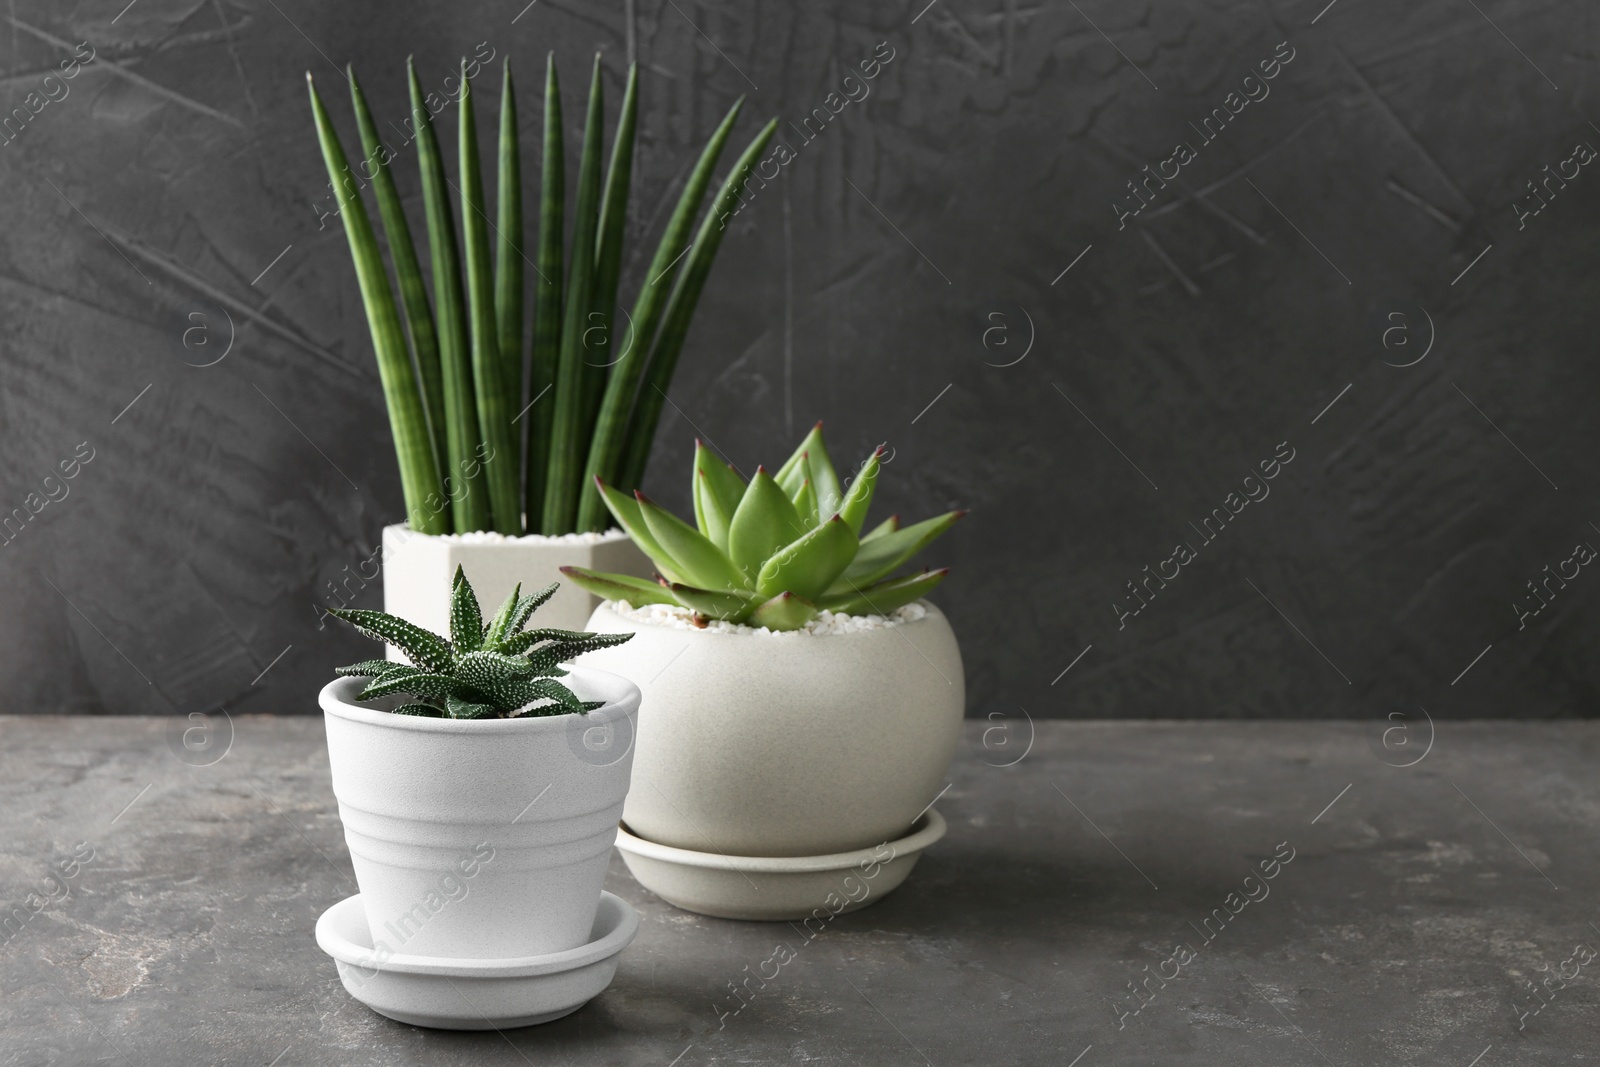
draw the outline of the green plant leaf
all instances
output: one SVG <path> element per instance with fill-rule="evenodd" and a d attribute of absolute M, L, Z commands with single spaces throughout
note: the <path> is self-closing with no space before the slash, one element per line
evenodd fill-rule
<path fill-rule="evenodd" d="M 697 524 L 702 534 L 721 550 L 726 551 L 728 547 L 728 535 L 730 516 L 704 473 L 696 471 L 693 495 Z"/>
<path fill-rule="evenodd" d="M 662 576 L 672 581 L 682 580 L 682 567 L 657 541 L 645 521 L 638 502 L 633 498 L 601 483 L 597 483 L 603 499 L 612 515 L 633 540 L 638 548 L 650 558 Z"/>
<path fill-rule="evenodd" d="M 812 481 L 807 477 L 801 483 L 793 495 L 793 503 L 802 522 L 807 526 L 813 528 L 819 525 L 821 520 L 816 493 Z"/>
<path fill-rule="evenodd" d="M 757 581 L 757 592 L 764 598 L 774 597 L 783 592 L 792 592 L 809 600 L 815 600 L 845 571 L 856 554 L 858 543 L 855 535 L 839 515 L 811 530 L 772 556 L 762 568 Z"/>
<path fill-rule="evenodd" d="M 863 543 L 874 540 L 887 534 L 893 533 L 900 529 L 901 522 L 898 513 L 890 516 L 877 526 L 861 537 Z"/>
<path fill-rule="evenodd" d="M 746 484 L 743 478 L 731 464 L 725 462 L 710 450 L 697 438 L 694 464 L 697 474 L 703 474 L 707 482 L 715 493 L 724 513 L 731 517 L 736 510 L 746 490 Z"/>
<path fill-rule="evenodd" d="M 684 187 L 645 274 L 633 308 L 628 355 L 611 369 L 589 450 L 586 471 L 588 477 L 634 489 L 639 488 L 642 462 L 637 474 L 623 469 L 630 453 L 632 436 L 638 432 L 631 420 L 639 383 L 647 369 L 651 346 L 671 291 L 671 278 L 679 267 L 715 167 L 742 106 L 742 98 L 734 103 L 704 148 Z M 584 495 L 593 520 L 593 497 Z"/>
<path fill-rule="evenodd" d="M 379 678 L 390 671 L 398 669 L 404 669 L 406 665 L 385 659 L 373 659 L 334 669 L 337 677 L 362 677 Z"/>
<path fill-rule="evenodd" d="M 483 641 L 483 648 L 496 652 L 500 643 L 508 633 L 510 625 L 521 599 L 520 594 L 521 583 L 519 581 L 511 593 L 500 607 L 486 630 Z"/>
<path fill-rule="evenodd" d="M 402 705 L 394 709 L 390 714 L 436 718 L 445 717 L 445 713 L 435 705 L 424 703 L 413 702 Z"/>
<path fill-rule="evenodd" d="M 523 393 L 523 350 L 522 333 L 526 259 L 524 251 L 525 233 L 519 136 L 514 84 L 508 55 L 504 62 L 499 125 L 495 270 L 495 310 L 497 326 L 497 344 L 508 401 L 512 406 L 521 407 Z M 515 469 L 520 461 L 518 427 L 512 427 L 511 452 L 515 493 L 520 497 L 522 487 L 515 478 Z M 522 532 L 520 498 L 517 508 L 517 530 Z"/>
<path fill-rule="evenodd" d="M 520 599 L 508 621 L 504 634 L 506 638 L 516 635 L 521 631 L 535 611 L 551 599 L 559 589 L 559 582 L 553 582 L 540 592 Z"/>
<path fill-rule="evenodd" d="M 648 362 L 635 400 L 627 452 L 619 467 L 618 482 L 624 485 L 640 485 L 670 383 L 696 308 L 744 182 L 776 131 L 777 123 L 774 118 L 756 135 L 729 173 L 699 229 L 675 281 L 659 331 L 650 348 Z"/>
<path fill-rule="evenodd" d="M 602 706 L 603 702 L 590 703 L 582 700 L 563 684 L 553 679 L 543 678 L 517 684 L 516 693 L 520 700 L 516 709 L 535 700 L 549 700 L 555 702 L 551 707 L 559 710 L 535 708 L 525 713 L 542 715 L 568 713 L 582 713 L 597 707 Z"/>
<path fill-rule="evenodd" d="M 466 720 L 483 719 L 497 717 L 497 709 L 493 704 L 468 701 L 452 696 L 446 698 L 446 707 L 449 718 Z"/>
<path fill-rule="evenodd" d="M 564 312 L 554 398 L 555 403 L 542 529 L 547 536 L 574 532 L 585 444 L 590 440 L 585 395 L 583 338 L 593 294 L 595 245 L 601 184 L 601 161 L 603 130 L 603 97 L 600 56 L 596 54 L 592 73 L 575 208 L 571 258 L 564 299 Z"/>
<path fill-rule="evenodd" d="M 862 542 L 860 549 L 852 563 L 828 591 L 830 595 L 843 594 L 877 581 L 909 560 L 966 514 L 966 510 L 956 510 Z"/>
<path fill-rule="evenodd" d="M 426 420 L 418 383 L 376 239 L 330 118 L 308 72 L 308 89 L 322 154 L 334 190 L 362 296 L 390 420 L 410 528 L 427 533 L 444 533 L 446 529 L 441 512 L 429 508 L 430 499 L 436 500 L 443 483 Z"/>
<path fill-rule="evenodd" d="M 747 624 L 754 627 L 764 627 L 776 631 L 791 631 L 801 629 L 818 614 L 819 609 L 814 603 L 791 592 L 784 592 L 760 604 L 747 620 Z"/>
<path fill-rule="evenodd" d="M 567 566 L 561 568 L 562 573 L 582 588 L 595 595 L 609 601 L 626 601 L 633 606 L 641 606 L 647 604 L 677 604 L 678 602 L 668 589 L 656 583 L 630 576 L 592 572 L 579 567 Z"/>
<path fill-rule="evenodd" d="M 839 506 L 839 513 L 858 536 L 871 504 L 880 470 L 880 458 L 884 450 L 880 447 L 870 455 L 852 481 Z"/>
<path fill-rule="evenodd" d="M 671 591 L 679 604 L 703 616 L 735 623 L 743 623 L 761 602 L 760 597 L 741 589 L 712 590 L 676 583 L 671 586 Z"/>
<path fill-rule="evenodd" d="M 450 640 L 457 657 L 478 651 L 483 645 L 484 632 L 480 606 L 472 586 L 465 576 L 463 567 L 458 566 L 452 583 L 450 617 Z"/>
<path fill-rule="evenodd" d="M 346 67 L 362 145 L 365 169 L 370 175 L 402 300 L 424 409 L 434 448 L 435 462 L 442 473 L 448 463 L 445 415 L 437 338 L 427 291 L 405 213 L 389 164 L 392 154 L 381 138 L 365 97 L 354 74 L 353 66 Z"/>
<path fill-rule="evenodd" d="M 517 535 L 523 531 L 520 477 L 505 368 L 500 354 L 489 237 L 477 140 L 473 94 L 463 59 L 459 103 L 459 165 L 461 212 L 467 280 L 472 373 L 479 428 L 486 450 L 481 459 L 489 500 L 492 529 L 503 534 Z"/>
<path fill-rule="evenodd" d="M 349 623 L 365 636 L 395 645 L 419 668 L 432 672 L 444 672 L 451 668 L 453 660 L 450 646 L 441 638 L 399 617 L 378 611 L 362 609 L 327 609 L 329 614 Z"/>
<path fill-rule="evenodd" d="M 632 638 L 632 633 L 613 634 L 580 634 L 571 640 L 557 641 L 531 652 L 527 658 L 534 670 L 542 674 L 554 673 L 560 664 L 566 663 L 583 654 L 624 644 Z"/>
<path fill-rule="evenodd" d="M 564 138 L 560 96 L 553 51 L 548 55 L 545 88 L 537 267 L 532 353 L 530 367 L 527 449 L 525 464 L 527 527 L 542 532 L 547 480 L 551 464 L 550 449 L 554 415 L 554 391 L 558 366 L 562 324 L 564 215 L 565 209 Z"/>
<path fill-rule="evenodd" d="M 784 490 L 792 498 L 802 482 L 809 476 L 809 466 L 807 458 L 807 451 L 813 441 L 820 438 L 823 423 L 819 420 L 776 472 L 775 479 Z"/>
<path fill-rule="evenodd" d="M 460 685 L 454 677 L 446 674 L 421 671 L 412 668 L 385 675 L 382 680 L 374 680 L 365 687 L 356 699 L 364 701 L 391 694 L 404 693 L 418 696 L 447 697 L 456 692 Z"/>
<path fill-rule="evenodd" d="M 822 600 L 821 607 L 831 612 L 854 615 L 874 614 L 886 615 L 927 595 L 948 576 L 948 568 L 890 579 L 858 589 L 849 589 L 846 593 L 835 595 L 831 594 Z"/>
<path fill-rule="evenodd" d="M 455 532 L 482 531 L 489 526 L 489 503 L 483 483 L 480 455 L 481 444 L 470 359 L 470 345 L 455 230 L 447 178 L 431 118 L 413 62 L 407 59 L 409 93 L 427 225 L 445 416 L 447 464 L 444 474 L 446 496 L 450 500 L 451 524 Z"/>
<path fill-rule="evenodd" d="M 789 499 L 765 470 L 759 467 L 735 509 L 729 526 L 728 553 L 743 577 L 745 586 L 753 588 L 762 567 L 773 554 L 803 534 L 808 528 Z"/>
<path fill-rule="evenodd" d="M 635 496 L 645 523 L 656 542 L 676 564 L 674 568 L 689 584 L 702 588 L 737 588 L 744 583 L 725 552 L 693 528 L 636 491 Z"/>

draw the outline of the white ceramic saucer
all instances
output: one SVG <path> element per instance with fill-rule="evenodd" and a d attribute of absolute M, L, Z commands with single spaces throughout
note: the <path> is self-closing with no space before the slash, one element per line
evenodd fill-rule
<path fill-rule="evenodd" d="M 639 838 L 621 825 L 616 843 L 630 872 L 644 887 L 675 906 L 706 915 L 743 920 L 826 920 L 833 916 L 870 905 L 898 887 L 911 872 L 922 850 L 945 836 L 946 822 L 930 807 L 903 838 L 851 852 L 802 857 L 745 857 L 675 848 Z"/>
<path fill-rule="evenodd" d="M 360 895 L 351 896 L 330 908 L 317 920 L 316 935 L 318 946 L 335 959 L 342 983 L 351 995 L 382 1015 L 412 1025 L 455 1030 L 507 1029 L 552 1021 L 577 1010 L 607 987 L 614 976 L 620 952 L 634 939 L 639 927 L 639 914 L 619 897 L 603 891 L 590 942 L 575 949 L 534 957 L 489 959 L 458 959 L 392 954 L 380 959 L 375 953 Z"/>

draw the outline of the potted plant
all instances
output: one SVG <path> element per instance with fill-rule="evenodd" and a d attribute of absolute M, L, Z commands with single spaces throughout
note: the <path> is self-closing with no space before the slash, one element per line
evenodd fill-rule
<path fill-rule="evenodd" d="M 604 108 L 599 55 L 592 71 L 569 244 L 564 242 L 566 173 L 560 95 L 553 54 L 546 70 L 537 243 L 526 244 L 515 88 L 507 60 L 501 94 L 495 205 L 488 208 L 478 148 L 471 77 L 478 65 L 463 61 L 458 89 L 458 169 L 453 181 L 446 171 L 432 121 L 443 100 L 424 91 L 408 63 L 411 109 L 407 127 L 379 127 L 352 72 L 348 78 L 363 156 L 353 170 L 315 85 L 309 89 L 316 130 L 359 282 L 398 456 L 407 519 L 383 531 L 385 609 L 426 629 L 444 629 L 449 616 L 448 575 L 464 567 L 488 607 L 520 581 L 543 585 L 563 562 L 645 574 L 647 564 L 621 531 L 607 528 L 605 507 L 589 487 L 591 478 L 639 484 L 670 381 L 742 180 L 774 134 L 775 120 L 756 135 L 722 183 L 709 212 L 700 213 L 715 167 L 741 109 L 737 101 L 710 138 L 689 174 L 629 313 L 616 322 L 638 107 L 638 67 L 630 68 L 608 167 L 602 167 Z M 393 129 L 416 150 L 427 229 L 428 279 L 424 277 L 391 167 L 399 155 L 379 129 Z M 548 607 L 554 625 L 579 627 L 596 602 L 579 588 L 565 588 Z M 360 190 L 371 184 L 389 252 L 386 267 Z M 531 330 L 523 312 L 531 291 Z"/>
<path fill-rule="evenodd" d="M 861 907 L 893 887 L 944 825 L 931 810 L 956 747 L 964 709 L 964 679 L 957 642 L 942 612 L 923 598 L 945 578 L 946 570 L 896 573 L 965 513 L 958 510 L 905 527 L 893 516 L 863 534 L 882 462 L 881 448 L 868 457 L 848 485 L 841 485 L 817 425 L 775 475 L 759 467 L 748 481 L 697 443 L 692 487 L 696 524 L 680 520 L 638 492 L 632 498 L 603 483 L 597 486 L 615 518 L 656 565 L 657 580 L 564 567 L 571 580 L 606 600 L 588 621 L 592 631 L 634 635 L 625 657 L 598 650 L 582 660 L 633 678 L 645 695 L 621 847 L 635 877 L 667 899 L 695 910 L 734 917 L 793 918 L 811 913 L 819 886 L 864 862 L 894 863 L 893 872 L 848 906 Z"/>
<path fill-rule="evenodd" d="M 358 909 L 348 900 L 330 910 L 319 927 L 319 940 L 335 954 L 348 989 L 387 1015 L 444 1026 L 436 1006 L 417 1005 L 416 975 L 498 983 L 523 980 L 522 997 L 561 994 L 560 983 L 528 983 L 561 971 L 562 961 L 600 962 L 577 951 L 623 929 L 627 913 L 610 904 L 608 931 L 600 931 L 602 885 L 629 781 L 639 690 L 626 680 L 594 669 L 565 670 L 558 665 L 583 652 L 620 644 L 628 637 L 526 627 L 534 611 L 554 598 L 555 585 L 529 597 L 516 588 L 487 623 L 463 570 L 454 578 L 449 640 L 384 612 L 336 609 L 332 613 L 368 636 L 403 650 L 408 662 L 374 659 L 343 667 L 321 693 L 333 786 L 360 892 Z M 547 1003 L 509 1005 L 500 1018 L 531 1019 L 552 1009 Z M 366 959 L 339 957 L 330 944 L 365 944 Z M 399 1002 L 373 1000 L 369 982 L 386 975 L 375 987 L 381 999 L 399 982 Z M 612 961 L 623 945 L 607 940 Z"/>

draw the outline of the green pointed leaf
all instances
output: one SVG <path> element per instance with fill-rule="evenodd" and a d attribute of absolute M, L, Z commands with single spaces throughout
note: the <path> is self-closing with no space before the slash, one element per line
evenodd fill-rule
<path fill-rule="evenodd" d="M 468 701 L 453 696 L 446 698 L 446 707 L 449 718 L 456 719 L 462 719 L 469 720 L 502 717 L 495 706 L 491 704 Z"/>
<path fill-rule="evenodd" d="M 681 580 L 683 571 L 677 562 L 656 539 L 650 531 L 636 499 L 602 483 L 597 483 L 603 499 L 612 515 L 644 554 L 651 559 L 662 576 L 671 581 Z"/>
<path fill-rule="evenodd" d="M 839 513 L 855 532 L 859 534 L 871 504 L 880 470 L 880 458 L 884 449 L 880 448 L 872 453 L 852 481 L 839 506 Z"/>
<path fill-rule="evenodd" d="M 965 510 L 956 510 L 862 542 L 859 552 L 841 577 L 828 591 L 830 595 L 848 593 L 854 587 L 863 588 L 888 574 L 909 560 L 966 514 Z"/>
<path fill-rule="evenodd" d="M 625 467 L 632 455 L 633 439 L 639 432 L 633 420 L 636 393 L 648 367 L 650 349 L 671 291 L 674 272 L 680 268 L 694 224 L 718 160 L 742 106 L 742 98 L 734 103 L 704 148 L 686 183 L 645 273 L 630 316 L 631 328 L 628 354 L 611 369 L 585 467 L 588 476 L 631 489 L 639 488 L 643 470 L 643 457 L 636 469 Z"/>
<path fill-rule="evenodd" d="M 428 671 L 448 671 L 452 663 L 452 653 L 449 645 L 441 638 L 403 619 L 383 612 L 363 609 L 327 609 L 329 614 L 349 623 L 365 636 L 395 645 L 418 667 Z"/>
<path fill-rule="evenodd" d="M 559 665 L 567 663 L 586 653 L 627 643 L 635 635 L 631 633 L 593 634 L 580 635 L 576 639 L 554 642 L 529 654 L 528 661 L 536 672 L 546 675 L 555 672 Z"/>
<path fill-rule="evenodd" d="M 948 567 L 934 571 L 927 571 L 906 577 L 890 579 L 858 589 L 849 589 L 846 593 L 825 597 L 821 603 L 823 609 L 836 613 L 854 615 L 876 614 L 886 615 L 929 594 L 948 575 Z"/>
<path fill-rule="evenodd" d="M 532 403 L 525 418 L 529 419 L 525 468 L 527 526 L 542 531 L 547 479 L 551 464 L 550 451 L 555 405 L 551 396 L 556 382 L 562 326 L 564 213 L 565 209 L 564 137 L 559 88 L 553 51 L 548 55 L 545 87 L 543 144 L 533 342 L 528 391 Z"/>
<path fill-rule="evenodd" d="M 652 537 L 676 564 L 675 569 L 688 583 L 701 588 L 739 588 L 743 583 L 741 576 L 723 551 L 693 528 L 640 494 L 635 493 L 640 511 Z"/>
<path fill-rule="evenodd" d="M 704 473 L 697 470 L 694 483 L 694 501 L 697 523 L 701 533 L 720 549 L 727 551 L 730 516 L 709 483 Z"/>
<path fill-rule="evenodd" d="M 364 701 L 391 694 L 404 693 L 419 696 L 446 697 L 458 691 L 459 684 L 455 678 L 447 674 L 426 672 L 412 668 L 385 675 L 383 679 L 370 682 L 356 698 Z"/>
<path fill-rule="evenodd" d="M 759 467 L 736 507 L 729 527 L 728 552 L 733 563 L 740 570 L 746 586 L 753 587 L 762 567 L 773 554 L 802 535 L 808 528 L 793 505 L 774 479 Z"/>
<path fill-rule="evenodd" d="M 534 612 L 551 599 L 560 588 L 559 582 L 553 582 L 540 592 L 520 599 L 509 620 L 504 634 L 507 638 L 520 633 Z"/>
<path fill-rule="evenodd" d="M 451 504 L 451 525 L 456 533 L 486 530 L 489 525 L 489 507 L 480 460 L 483 443 L 480 436 L 470 360 L 470 343 L 449 184 L 429 111 L 413 62 L 408 59 L 407 66 L 411 111 L 427 225 L 446 430 L 445 490 Z"/>
<path fill-rule="evenodd" d="M 482 647 L 484 637 L 480 605 L 462 567 L 458 565 L 452 584 L 450 619 L 451 643 L 457 656 L 476 651 Z"/>
<path fill-rule="evenodd" d="M 486 449 L 481 461 L 489 498 L 492 529 L 503 534 L 520 535 L 523 527 L 518 459 L 511 421 L 514 415 L 499 347 L 490 246 L 477 141 L 473 94 L 463 59 L 459 105 L 459 171 L 462 228 L 467 279 L 472 376 L 479 428 Z"/>
<path fill-rule="evenodd" d="M 573 582 L 590 593 L 609 601 L 626 601 L 635 607 L 647 604 L 674 604 L 678 603 L 667 588 L 646 580 L 628 576 L 594 572 L 576 567 L 569 566 L 560 568 Z"/>
<path fill-rule="evenodd" d="M 807 477 L 802 481 L 793 495 L 793 502 L 802 522 L 809 527 L 816 527 L 821 521 L 816 493 L 812 481 Z"/>
<path fill-rule="evenodd" d="M 495 650 L 507 634 L 512 620 L 519 604 L 521 583 L 519 582 L 498 610 L 486 631 L 483 643 L 486 649 Z"/>
<path fill-rule="evenodd" d="M 890 516 L 877 526 L 861 537 L 863 543 L 873 540 L 900 529 L 900 516 L 896 514 Z"/>
<path fill-rule="evenodd" d="M 737 589 L 711 590 L 676 583 L 670 588 L 678 603 L 703 616 L 736 623 L 743 622 L 761 602 L 761 598 L 752 593 Z"/>
<path fill-rule="evenodd" d="M 805 478 L 809 476 L 809 466 L 806 454 L 813 442 L 819 440 L 823 423 L 818 421 L 780 467 L 774 476 L 777 481 L 791 497 Z"/>
<path fill-rule="evenodd" d="M 523 714 L 542 715 L 585 712 L 603 704 L 583 701 L 564 685 L 556 680 L 544 678 L 517 684 L 516 694 L 520 701 L 512 711 L 536 700 L 551 700 L 554 704 L 544 708 L 533 708 Z"/>
<path fill-rule="evenodd" d="M 784 592 L 760 604 L 747 620 L 747 624 L 754 627 L 764 627 L 776 631 L 791 631 L 801 629 L 818 614 L 818 607 L 809 600 L 789 592 Z"/>
<path fill-rule="evenodd" d="M 497 214 L 495 229 L 495 311 L 497 327 L 497 345 L 502 366 L 501 376 L 511 405 L 521 407 L 523 392 L 523 349 L 522 330 L 526 256 L 524 252 L 525 233 L 519 136 L 514 84 L 509 56 L 504 60 L 498 149 Z M 512 431 L 511 456 L 517 457 L 519 425 Z M 521 532 L 521 507 L 519 499 L 517 522 Z M 520 496 L 523 487 L 516 483 L 516 493 Z"/>
<path fill-rule="evenodd" d="M 337 677 L 363 677 L 378 678 L 391 671 L 405 668 L 404 664 L 385 659 L 373 659 L 334 669 Z"/>
<path fill-rule="evenodd" d="M 817 497 L 817 509 L 820 516 L 830 516 L 839 511 L 842 497 L 840 483 L 834 466 L 823 442 L 820 423 L 812 432 L 815 441 L 807 451 L 807 460 L 810 480 Z"/>
<path fill-rule="evenodd" d="M 762 567 L 757 582 L 757 592 L 765 599 L 786 591 L 813 600 L 822 594 L 847 568 L 856 554 L 858 543 L 855 535 L 841 518 L 835 515 L 831 520 L 813 529 L 777 553 Z"/>
<path fill-rule="evenodd" d="M 443 483 L 436 459 L 418 384 L 377 241 L 333 125 L 308 72 L 307 80 L 316 127 L 327 172 L 332 183 L 361 291 L 390 420 L 410 528 L 429 534 L 447 531 L 442 515 L 428 503 L 437 499 Z"/>
<path fill-rule="evenodd" d="M 736 510 L 746 490 L 746 484 L 735 468 L 721 459 L 697 439 L 694 465 L 697 474 L 703 474 L 708 484 L 715 493 L 724 513 L 731 517 Z"/>

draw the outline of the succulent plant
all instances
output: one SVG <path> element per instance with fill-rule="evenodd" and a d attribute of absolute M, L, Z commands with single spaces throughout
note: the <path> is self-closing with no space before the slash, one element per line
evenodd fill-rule
<path fill-rule="evenodd" d="M 447 175 L 420 81 L 408 63 L 411 115 L 427 229 L 431 299 L 391 167 L 397 153 L 386 145 L 352 71 L 348 77 L 363 153 L 356 173 L 314 85 L 310 86 L 312 114 L 360 286 L 393 433 L 409 525 L 419 532 L 565 533 L 603 528 L 605 509 L 588 478 L 639 485 L 669 383 L 742 183 L 776 131 L 775 119 L 757 134 L 728 173 L 703 219 L 701 206 L 743 101 L 735 102 L 708 141 L 681 191 L 622 330 L 614 330 L 638 109 L 638 71 L 630 67 L 608 168 L 602 166 L 604 112 L 599 54 L 592 70 L 568 252 L 566 248 L 564 140 L 560 95 L 553 56 L 547 62 L 537 243 L 526 244 L 515 94 L 508 60 L 502 84 L 495 203 L 485 200 L 469 66 L 463 61 L 459 94 L 458 181 Z M 360 190 L 371 181 L 400 297 L 399 304 Z M 524 271 L 533 267 L 531 355 L 524 374 Z"/>
<path fill-rule="evenodd" d="M 364 701 L 399 693 L 419 698 L 394 709 L 394 713 L 438 718 L 475 719 L 586 713 L 604 703 L 583 701 L 557 679 L 569 673 L 557 665 L 583 653 L 623 643 L 633 635 L 597 634 L 553 629 L 524 629 L 535 610 L 556 594 L 559 582 L 532 596 L 520 596 L 520 583 L 486 625 L 471 585 L 459 566 L 453 579 L 449 640 L 396 616 L 375 610 L 329 609 L 330 614 L 353 625 L 363 635 L 395 645 L 411 660 L 408 664 L 378 658 L 336 669 L 336 674 L 370 679 L 356 699 Z"/>
<path fill-rule="evenodd" d="M 868 457 L 847 487 L 842 485 L 825 447 L 820 421 L 774 476 L 759 466 L 748 484 L 735 468 L 717 459 L 697 440 L 692 488 L 696 524 L 690 526 L 637 491 L 632 498 L 597 480 L 598 489 L 611 513 L 658 569 L 657 582 L 563 566 L 561 571 L 595 595 L 636 605 L 677 604 L 702 617 L 784 631 L 802 628 L 822 610 L 845 614 L 887 614 L 926 595 L 944 579 L 947 569 L 896 576 L 895 572 L 967 512 L 956 510 L 903 528 L 897 515 L 861 534 L 882 464 L 882 447 Z"/>

